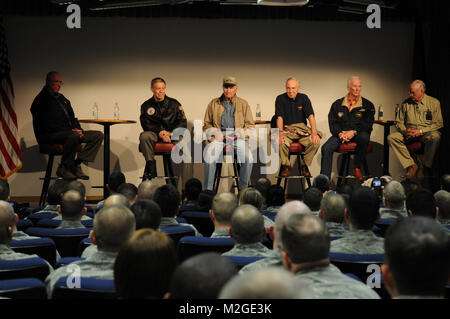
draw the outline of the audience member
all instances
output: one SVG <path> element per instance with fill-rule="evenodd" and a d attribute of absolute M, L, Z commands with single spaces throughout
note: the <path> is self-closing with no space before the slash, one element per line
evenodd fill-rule
<path fill-rule="evenodd" d="M 410 216 L 420 216 L 427 217 L 432 219 L 436 219 L 439 210 L 436 205 L 435 199 L 432 192 L 427 189 L 421 188 L 412 192 L 407 196 L 406 203 L 406 208 Z"/>
<path fill-rule="evenodd" d="M 258 209 L 261 213 L 264 207 L 264 199 L 262 195 L 257 189 L 253 188 L 244 188 L 239 194 L 239 206 L 247 204 L 251 205 Z M 262 215 L 263 217 L 264 225 L 267 229 L 272 226 L 274 225 L 274 223 L 271 219 L 264 215 Z"/>
<path fill-rule="evenodd" d="M 336 191 L 337 193 L 342 195 L 346 194 L 350 197 L 354 189 L 353 188 L 350 184 L 349 184 L 344 183 L 339 186 L 338 187 Z"/>
<path fill-rule="evenodd" d="M 183 197 L 183 205 L 190 206 L 197 206 L 197 203 L 198 197 L 202 190 L 202 183 L 199 179 L 195 178 L 191 178 L 186 181 L 185 186 Z"/>
<path fill-rule="evenodd" d="M 57 204 L 58 206 L 61 202 L 62 196 L 65 192 L 67 190 L 68 184 L 68 180 L 58 179 L 52 184 L 51 184 L 48 190 L 47 199 L 47 205 L 42 210 L 35 212 L 37 213 L 48 214 L 59 214 L 57 208 Z"/>
<path fill-rule="evenodd" d="M 84 206 L 85 202 L 84 198 L 78 191 L 74 190 L 69 190 L 62 195 L 61 205 L 57 205 L 58 211 L 62 217 L 62 223 L 56 228 L 61 229 L 67 229 L 86 228 L 81 222 L 81 217 L 86 213 L 86 209 Z"/>
<path fill-rule="evenodd" d="M 306 214 L 310 215 L 311 213 L 310 209 L 302 202 L 298 201 L 290 201 L 282 206 L 277 214 L 275 218 L 275 226 L 270 228 L 269 236 L 273 241 L 273 250 L 271 255 L 261 260 L 259 260 L 243 267 L 240 271 L 240 274 L 256 270 L 273 266 L 278 267 L 282 267 L 282 259 L 281 255 L 282 243 L 282 233 L 281 231 L 287 222 L 290 216 L 299 214 L 300 215 Z"/>
<path fill-rule="evenodd" d="M 269 267 L 235 277 L 228 282 L 221 291 L 219 297 L 221 299 L 306 299 L 311 297 L 307 287 L 299 287 L 299 284 L 296 282 L 293 274 L 281 268 Z"/>
<path fill-rule="evenodd" d="M 413 179 L 408 180 L 408 179 L 405 180 L 401 182 L 401 183 L 404 188 L 406 197 L 412 192 L 420 188 L 421 188 L 421 186 L 419 182 Z"/>
<path fill-rule="evenodd" d="M 108 178 L 108 182 L 106 186 L 107 187 L 108 195 L 109 196 L 114 195 L 112 194 L 117 194 L 117 190 L 120 185 L 126 182 L 126 179 L 124 174 L 120 171 L 115 170 L 111 173 Z M 101 201 L 97 203 L 96 211 L 98 211 L 102 208 L 104 204 L 104 200 Z"/>
<path fill-rule="evenodd" d="M 13 238 L 13 235 L 17 218 L 12 207 L 8 202 L 1 200 L 0 203 L 0 261 L 5 260 L 18 260 L 31 258 L 38 257 L 38 256 L 34 254 L 32 255 L 15 252 L 14 250 L 9 247 L 10 243 Z M 53 270 L 53 267 L 47 262 L 50 274 Z"/>
<path fill-rule="evenodd" d="M 342 237 L 347 231 L 344 227 L 344 218 L 346 210 L 346 203 L 343 197 L 339 194 L 331 193 L 327 193 L 323 198 L 321 202 L 319 213 L 319 217 L 324 221 L 327 227 L 330 237 Z"/>
<path fill-rule="evenodd" d="M 208 252 L 190 257 L 179 265 L 176 269 L 171 280 L 169 293 L 166 296 L 166 298 L 179 299 L 217 299 L 220 291 L 223 287 L 231 278 L 237 274 L 238 270 L 236 265 L 228 258 L 214 252 Z"/>
<path fill-rule="evenodd" d="M 386 234 L 385 243 L 385 263 L 381 268 L 384 281 L 387 290 L 393 298 L 408 298 L 410 299 L 443 298 L 446 285 L 449 277 L 450 261 L 450 237 L 446 231 L 438 224 L 426 217 L 415 216 L 403 219 L 391 225 Z"/>
<path fill-rule="evenodd" d="M 114 280 L 117 293 L 121 298 L 128 299 L 140 299 L 144 298 L 155 299 L 161 299 L 169 289 L 170 280 L 177 264 L 176 251 L 172 240 L 163 232 L 146 228 L 137 231 L 121 246 L 114 265 Z"/>
<path fill-rule="evenodd" d="M 175 226 L 189 226 L 193 228 L 196 236 L 203 237 L 194 226 L 190 224 L 180 223 L 176 220 L 176 216 L 178 213 L 181 201 L 179 191 L 171 184 L 165 184 L 157 189 L 154 195 L 154 200 L 159 206 L 161 208 L 162 216 L 160 227 Z"/>
<path fill-rule="evenodd" d="M 271 185 L 268 191 L 267 190 L 266 203 L 266 207 L 265 211 L 278 213 L 277 212 L 279 211 L 280 207 L 284 205 L 285 203 L 285 197 L 284 190 L 281 186 L 277 185 Z"/>
<path fill-rule="evenodd" d="M 285 225 L 282 230 L 282 254 L 283 264 L 285 268 L 295 274 L 300 286 L 299 291 L 303 287 L 308 287 L 311 291 L 312 298 L 321 299 L 379 299 L 378 294 L 360 281 L 351 278 L 345 275 L 335 266 L 330 263 L 329 255 L 330 243 L 328 231 L 325 225 L 317 216 L 297 214 L 291 216 Z"/>
<path fill-rule="evenodd" d="M 353 191 L 349 203 L 349 208 L 345 214 L 345 219 L 349 225 L 350 231 L 344 233 L 342 238 L 331 241 L 331 252 L 354 254 L 384 254 L 384 239 L 375 235 L 372 230 L 375 222 L 380 216 L 379 211 L 378 199 L 376 193 L 371 189 L 367 187 L 361 187 Z"/>
<path fill-rule="evenodd" d="M 85 277 L 103 279 L 114 279 L 113 270 L 116 257 L 121 245 L 131 237 L 135 230 L 135 219 L 133 213 L 126 207 L 122 205 L 111 205 L 103 208 L 95 214 L 93 231 L 91 231 L 90 236 L 92 243 L 97 245 L 98 249 L 96 253 L 84 260 L 75 262 L 59 268 L 47 277 L 45 281 L 49 298 L 51 298 L 55 283 L 62 277 L 67 276 L 73 272 L 67 269 L 73 265 L 79 266 L 81 276 Z"/>
<path fill-rule="evenodd" d="M 120 194 L 112 194 L 114 195 L 110 195 L 104 202 L 104 205 L 102 206 L 106 207 L 116 205 L 120 205 L 124 206 L 128 208 L 131 206 L 129 201 L 124 195 Z"/>
<path fill-rule="evenodd" d="M 271 181 L 266 177 L 260 177 L 255 184 L 255 189 L 257 189 L 262 195 L 264 199 L 264 203 L 266 204 L 267 198 L 267 193 L 272 184 L 271 185 Z"/>
<path fill-rule="evenodd" d="M 434 195 L 435 201 L 437 206 L 439 210 L 438 214 L 438 218 L 440 223 L 445 226 L 450 226 L 450 194 L 448 191 L 442 190 L 438 190 Z"/>
<path fill-rule="evenodd" d="M 8 181 L 3 179 L 0 179 L 0 200 L 7 201 L 9 201 L 10 195 L 10 187 Z"/>
<path fill-rule="evenodd" d="M 450 192 L 450 174 L 445 174 L 440 178 L 441 189 L 446 191 L 449 192 Z"/>
<path fill-rule="evenodd" d="M 138 191 L 137 196 L 138 194 L 138 199 L 147 200 L 152 200 L 155 192 L 158 187 L 158 185 L 155 181 L 151 180 L 146 180 L 142 182 L 141 182 L 138 187 Z"/>
<path fill-rule="evenodd" d="M 403 186 L 400 182 L 396 181 L 391 181 L 385 185 L 382 194 L 383 194 L 382 201 L 384 207 L 380 209 L 381 214 L 381 218 L 390 219 L 402 218 L 408 216 L 405 205 L 406 194 Z"/>
<path fill-rule="evenodd" d="M 220 193 L 214 196 L 211 208 L 209 212 L 212 221 L 214 225 L 214 231 L 211 236 L 213 238 L 226 238 L 230 237 L 229 230 L 231 226 L 231 218 L 233 213 L 237 206 L 237 199 L 235 195 L 228 192 L 223 192 L 225 193 Z"/>
<path fill-rule="evenodd" d="M 33 239 L 39 238 L 40 237 L 31 236 L 21 231 L 17 231 L 17 223 L 19 219 L 19 216 L 15 213 L 13 208 L 9 202 L 2 200 L 0 200 L 0 211 L 4 211 L 5 214 L 13 215 L 12 224 L 11 223 L 12 231 L 12 240 L 16 240 Z"/>
<path fill-rule="evenodd" d="M 129 200 L 130 204 L 130 206 L 134 204 L 134 203 L 137 199 L 138 195 L 138 190 L 136 186 L 134 184 L 130 183 L 124 183 L 120 185 L 117 190 L 118 193 L 123 195 Z"/>
<path fill-rule="evenodd" d="M 319 189 L 315 187 L 309 187 L 305 192 L 303 198 L 303 202 L 310 208 L 313 215 L 318 216 L 318 212 L 320 208 L 320 204 L 323 197 L 323 192 Z"/>
<path fill-rule="evenodd" d="M 330 191 L 330 181 L 327 175 L 321 174 L 318 175 L 314 177 L 312 187 L 316 187 L 317 188 L 324 194 L 329 191 Z"/>
<path fill-rule="evenodd" d="M 231 219 L 231 224 L 230 233 L 235 242 L 234 247 L 229 251 L 222 254 L 224 256 L 258 257 L 266 257 L 270 256 L 272 251 L 261 243 L 265 235 L 264 221 L 260 212 L 252 205 L 245 204 L 238 207 L 234 212 Z"/>
<path fill-rule="evenodd" d="M 66 186 L 64 193 L 60 196 L 63 196 L 67 191 L 72 190 L 79 192 L 85 203 L 86 199 L 86 189 L 83 183 L 77 180 L 74 180 L 67 183 Z M 86 216 L 84 212 L 81 217 L 81 221 L 86 220 L 92 220 L 92 218 L 87 216 Z M 51 219 L 58 220 L 62 220 L 62 215 L 58 210 L 59 214 L 55 217 Z M 73 227 L 69 227 L 67 228 L 71 228 Z M 87 210 L 87 208 L 84 209 Z"/>
<path fill-rule="evenodd" d="M 135 217 L 136 225 L 136 230 L 144 228 L 148 228 L 158 230 L 161 222 L 162 214 L 161 210 L 159 206 L 156 202 L 152 200 L 138 199 L 130 208 L 133 213 Z"/>
<path fill-rule="evenodd" d="M 198 196 L 197 204 L 196 207 L 196 211 L 207 212 L 211 209 L 211 205 L 214 197 L 216 193 L 214 191 L 210 190 L 203 190 Z"/>

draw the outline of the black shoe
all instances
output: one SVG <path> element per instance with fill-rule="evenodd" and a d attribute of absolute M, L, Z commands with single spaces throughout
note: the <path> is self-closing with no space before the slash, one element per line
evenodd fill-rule
<path fill-rule="evenodd" d="M 59 178 L 60 177 L 65 180 L 73 180 L 77 179 L 77 176 L 69 169 L 65 166 L 60 164 L 57 170 L 56 174 Z"/>
<path fill-rule="evenodd" d="M 85 173 L 83 171 L 80 164 L 76 166 L 74 172 L 77 178 L 84 180 L 89 180 L 89 176 Z"/>

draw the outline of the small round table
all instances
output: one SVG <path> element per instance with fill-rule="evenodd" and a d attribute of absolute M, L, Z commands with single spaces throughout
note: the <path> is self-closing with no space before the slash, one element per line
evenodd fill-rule
<path fill-rule="evenodd" d="M 107 191 L 106 186 L 107 185 L 110 172 L 110 126 L 117 124 L 133 124 L 137 122 L 133 120 L 120 120 L 98 119 L 80 119 L 79 122 L 82 123 L 93 123 L 105 126 L 104 127 L 104 175 L 103 180 L 104 196 L 105 199 L 107 195 Z"/>

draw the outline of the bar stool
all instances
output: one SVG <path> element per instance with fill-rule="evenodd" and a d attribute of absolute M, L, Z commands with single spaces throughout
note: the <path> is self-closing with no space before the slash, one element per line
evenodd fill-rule
<path fill-rule="evenodd" d="M 162 178 L 166 180 L 166 184 L 171 183 L 176 187 L 177 187 L 178 176 L 174 176 L 174 175 L 171 158 L 171 152 L 175 145 L 174 143 L 155 142 L 154 147 L 154 154 L 155 156 L 160 155 L 163 157 L 164 171 L 164 175 L 162 176 L 157 176 L 154 178 Z"/>
<path fill-rule="evenodd" d="M 302 172 L 301 167 L 301 162 L 303 161 L 305 153 L 304 154 L 305 148 L 298 142 L 292 142 L 289 148 L 289 153 L 288 157 L 290 161 L 291 156 L 296 155 L 297 155 L 297 160 L 299 172 L 299 175 L 293 175 L 286 177 L 279 175 L 277 181 L 277 185 L 281 185 L 281 180 L 284 179 L 284 184 L 283 188 L 285 192 L 286 191 L 287 181 L 289 179 L 305 179 L 308 185 L 308 187 L 311 187 L 311 184 L 310 177 L 305 177 Z M 302 193 L 304 192 L 304 187 L 303 180 L 301 183 Z M 307 167 L 307 168 L 309 172 L 309 168 Z M 280 165 L 280 169 L 281 171 L 281 167 Z"/>
<path fill-rule="evenodd" d="M 213 186 L 214 191 L 217 193 L 219 188 L 220 180 L 223 179 L 230 179 L 230 178 L 234 180 L 233 183 L 232 187 L 238 189 L 240 164 L 239 166 L 236 152 L 234 152 L 233 165 L 234 175 L 227 176 L 223 176 L 221 175 L 222 167 L 223 162 L 218 162 L 216 163 L 216 167 Z M 226 152 L 225 153 L 225 148 L 224 146 L 223 152 L 224 156 L 223 157 L 224 159 Z"/>
<path fill-rule="evenodd" d="M 342 161 L 339 170 L 339 174 L 337 184 L 337 186 L 341 185 L 343 181 L 345 182 L 348 178 L 350 162 L 351 155 L 354 155 L 357 144 L 354 142 L 345 143 L 341 144 L 337 152 L 343 154 Z M 368 177 L 370 174 L 368 167 L 367 160 L 365 157 L 363 163 L 363 168 Z M 373 145 L 370 141 L 367 149 L 367 153 L 371 153 L 373 150 Z"/>
<path fill-rule="evenodd" d="M 45 177 L 39 180 L 44 180 L 39 202 L 39 206 L 43 206 L 45 202 L 47 196 L 50 180 L 58 178 L 56 177 L 52 177 L 51 175 L 53 168 L 54 157 L 63 155 L 63 144 L 39 144 L 39 149 L 41 154 L 47 154 L 49 157 L 46 170 Z M 77 146 L 77 152 L 81 152 L 82 148 L 81 144 Z"/>

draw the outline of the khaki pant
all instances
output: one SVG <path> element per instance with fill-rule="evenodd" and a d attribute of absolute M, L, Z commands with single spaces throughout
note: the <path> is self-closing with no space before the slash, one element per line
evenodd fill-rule
<path fill-rule="evenodd" d="M 320 143 L 316 145 L 311 141 L 310 136 L 302 136 L 296 133 L 288 133 L 284 135 L 286 137 L 284 141 L 280 146 L 280 151 L 281 165 L 286 165 L 290 166 L 289 155 L 289 148 L 292 142 L 296 140 L 303 146 L 305 147 L 304 163 L 309 167 L 312 163 L 313 158 L 317 152 L 320 147 Z M 322 133 L 318 131 L 318 135 L 322 137 Z"/>
<path fill-rule="evenodd" d="M 416 163 L 414 161 L 405 144 L 405 139 L 403 134 L 399 132 L 393 132 L 388 137 L 388 142 L 391 147 L 399 160 L 402 166 L 406 168 Z M 423 165 L 428 168 L 432 168 L 433 159 L 439 145 L 441 132 L 437 131 L 432 131 L 427 133 L 416 139 L 424 144 L 424 154 Z"/>

